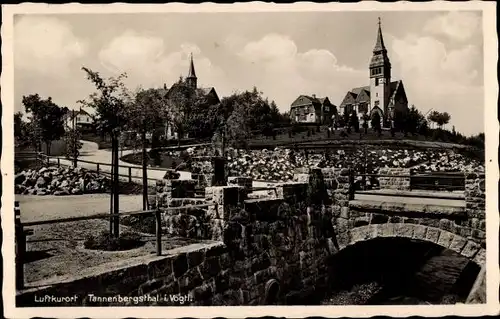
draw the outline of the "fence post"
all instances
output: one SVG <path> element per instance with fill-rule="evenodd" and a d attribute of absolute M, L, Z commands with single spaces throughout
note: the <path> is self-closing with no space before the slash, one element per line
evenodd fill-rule
<path fill-rule="evenodd" d="M 58 156 L 57 161 L 57 165 L 59 169 L 60 166 L 60 159 Z"/>
<path fill-rule="evenodd" d="M 129 182 L 132 182 L 132 168 L 130 167 L 128 167 L 128 172 Z"/>
<path fill-rule="evenodd" d="M 15 200 L 15 205 L 14 209 L 15 213 L 15 240 L 16 244 L 15 259 L 15 266 L 16 288 L 18 290 L 24 288 L 24 257 L 26 249 L 26 241 L 21 220 L 19 202 Z"/>
<path fill-rule="evenodd" d="M 162 244 L 161 239 L 161 231 L 162 233 L 161 224 L 161 211 L 157 208 L 155 212 L 156 226 L 156 254 L 157 256 L 161 256 L 162 249 L 161 244 Z"/>
<path fill-rule="evenodd" d="M 50 159 L 48 155 L 46 157 L 46 164 L 48 167 L 50 163 Z"/>
<path fill-rule="evenodd" d="M 96 163 L 97 167 L 96 169 L 97 171 L 98 176 L 100 171 L 100 167 L 99 163 Z"/>

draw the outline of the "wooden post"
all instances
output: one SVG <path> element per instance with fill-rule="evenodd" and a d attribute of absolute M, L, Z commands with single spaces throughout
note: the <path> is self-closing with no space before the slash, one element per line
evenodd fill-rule
<path fill-rule="evenodd" d="M 99 163 L 95 164 L 97 165 L 96 171 L 97 169 L 97 173 L 99 176 L 100 168 L 100 164 Z"/>
<path fill-rule="evenodd" d="M 367 149 L 365 145 L 364 150 L 364 163 L 363 168 L 362 185 L 362 189 L 365 190 L 366 190 L 366 178 L 365 174 L 367 174 Z"/>
<path fill-rule="evenodd" d="M 19 202 L 15 200 L 15 205 L 14 209 L 15 213 L 15 241 L 16 247 L 15 254 L 16 252 L 15 259 L 15 265 L 16 287 L 17 290 L 24 288 L 24 257 L 26 249 L 26 243 L 25 236 L 21 222 L 21 218 L 20 211 Z"/>
<path fill-rule="evenodd" d="M 110 190 L 110 215 L 112 215 L 114 211 L 114 171 L 113 169 L 115 161 L 115 155 L 113 151 L 112 152 L 112 160 L 110 170 L 111 187 Z M 110 216 L 109 225 L 109 234 L 113 236 L 113 232 L 114 228 L 113 229 L 114 218 Z"/>
<path fill-rule="evenodd" d="M 129 166 L 128 171 L 129 182 L 132 182 L 132 168 L 130 167 Z"/>
<path fill-rule="evenodd" d="M 223 186 L 227 185 L 225 170 L 225 158 L 223 157 L 215 157 L 212 159 L 213 171 L 213 177 L 211 182 L 211 186 Z"/>
<path fill-rule="evenodd" d="M 60 159 L 58 156 L 57 161 L 57 166 L 60 167 Z"/>
<path fill-rule="evenodd" d="M 114 149 L 113 151 L 115 155 L 115 164 L 113 168 L 114 172 L 113 184 L 115 190 L 113 194 L 114 198 L 113 214 L 115 215 L 114 220 L 113 226 L 114 230 L 114 236 L 119 239 L 119 215 L 118 217 L 119 211 L 119 148 L 118 137 L 116 133 L 113 138 L 114 144 Z"/>
<path fill-rule="evenodd" d="M 146 133 L 144 129 L 141 136 L 142 144 L 142 161 L 143 193 L 143 210 L 146 210 L 148 205 L 148 183 L 147 164 L 148 158 L 146 148 Z M 145 121 L 144 124 L 145 126 Z"/>
<path fill-rule="evenodd" d="M 155 213 L 156 225 L 156 254 L 157 256 L 161 256 L 162 247 L 161 246 L 162 242 L 161 241 L 161 231 L 162 233 L 161 224 L 161 212 L 158 208 Z"/>

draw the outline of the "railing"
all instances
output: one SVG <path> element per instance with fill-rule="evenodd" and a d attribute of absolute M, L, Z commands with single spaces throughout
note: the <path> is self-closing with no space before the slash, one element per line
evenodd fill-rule
<path fill-rule="evenodd" d="M 411 174 L 400 175 L 396 174 L 370 174 L 354 173 L 353 178 L 360 176 L 362 177 L 361 181 L 358 180 L 359 184 L 357 186 L 361 189 L 356 189 L 353 191 L 357 192 L 361 191 L 365 194 L 384 196 L 409 196 L 408 194 L 400 195 L 394 193 L 386 194 L 379 192 L 370 192 L 367 188 L 367 177 L 384 178 L 402 178 L 409 179 L 410 182 L 408 186 L 408 190 L 443 190 L 448 191 L 461 190 L 465 190 L 465 176 L 461 173 L 433 173 Z M 438 195 L 431 195 L 416 194 L 412 197 L 427 197 L 449 199 L 457 199 L 457 197 L 440 194 Z M 428 183 L 428 179 L 434 180 L 434 183 Z"/>
<path fill-rule="evenodd" d="M 451 191 L 456 190 L 465 190 L 465 176 L 461 173 L 452 173 L 438 172 L 434 173 L 432 172 L 428 173 L 424 173 L 412 174 L 410 179 L 411 187 L 415 189 L 430 190 L 442 189 Z"/>
<path fill-rule="evenodd" d="M 42 153 L 38 153 L 37 157 L 40 162 L 48 166 L 52 165 L 57 165 L 57 167 L 66 166 L 73 166 L 73 164 L 63 164 L 63 161 L 75 161 L 71 158 L 52 157 Z M 91 164 L 95 164 L 96 166 L 95 170 L 89 169 L 89 170 L 97 172 L 99 174 L 112 174 L 111 170 L 108 172 L 100 169 L 103 167 L 112 167 L 112 163 L 97 162 L 79 159 L 76 159 L 76 162 Z M 131 173 L 133 169 L 138 170 L 142 170 L 142 166 L 122 165 L 117 165 L 121 168 L 128 169 L 128 174 L 118 174 L 119 177 L 124 177 L 128 178 L 129 183 L 134 179 L 142 179 L 142 176 L 135 176 Z M 151 171 L 172 172 L 172 169 L 151 167 L 148 166 L 146 170 Z M 148 177 L 147 179 L 151 181 L 155 181 L 159 178 L 154 178 Z"/>
<path fill-rule="evenodd" d="M 161 215 L 162 212 L 187 209 L 196 208 L 207 208 L 217 204 L 211 203 L 193 205 L 188 205 L 176 207 L 157 208 L 153 210 L 135 211 L 125 212 L 117 214 L 112 214 L 104 213 L 85 216 L 43 220 L 30 222 L 21 222 L 21 213 L 18 201 L 15 201 L 14 209 L 15 213 L 15 240 L 16 250 L 15 264 L 16 270 L 16 289 L 20 289 L 24 288 L 24 262 L 26 254 L 26 244 L 27 242 L 26 237 L 34 234 L 34 229 L 27 229 L 24 227 L 61 223 L 89 220 L 102 219 L 113 217 L 136 215 L 152 215 L 154 214 L 156 222 L 155 234 L 156 240 L 156 255 L 161 257 L 162 247 L 162 238 Z"/>

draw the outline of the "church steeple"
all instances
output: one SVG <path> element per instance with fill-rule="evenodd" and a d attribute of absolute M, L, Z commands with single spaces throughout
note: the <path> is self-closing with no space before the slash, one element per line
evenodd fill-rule
<path fill-rule="evenodd" d="M 379 17 L 378 24 L 377 37 L 369 67 L 370 75 L 370 103 L 372 108 L 377 107 L 383 112 L 383 121 L 387 121 L 388 109 L 390 93 L 391 73 L 391 65 L 384 42 L 383 37 L 380 18 Z"/>
<path fill-rule="evenodd" d="M 373 51 L 374 53 L 383 51 L 387 51 L 386 50 L 384 43 L 383 36 L 381 28 L 381 21 L 379 16 L 378 21 L 378 30 L 376 43 Z"/>
<path fill-rule="evenodd" d="M 194 66 L 193 57 L 192 53 L 191 52 L 190 60 L 190 64 L 188 76 L 186 77 L 186 81 L 188 85 L 194 89 L 198 88 L 197 87 L 197 79 Z"/>
<path fill-rule="evenodd" d="M 383 37 L 381 26 L 381 21 L 378 17 L 378 24 L 377 37 L 374 49 L 373 50 L 373 55 L 370 64 L 370 77 L 375 77 L 384 78 L 390 80 L 391 65 L 384 42 Z"/>

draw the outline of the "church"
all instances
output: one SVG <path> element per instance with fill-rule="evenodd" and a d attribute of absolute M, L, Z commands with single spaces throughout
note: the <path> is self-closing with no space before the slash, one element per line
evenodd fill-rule
<path fill-rule="evenodd" d="M 202 100 L 204 105 L 210 106 L 220 103 L 220 100 L 214 87 L 202 88 L 198 86 L 198 79 L 196 75 L 193 58 L 191 53 L 188 75 L 184 80 L 182 78 L 169 89 L 167 87 L 164 83 L 164 95 L 167 100 L 174 99 L 176 95 L 180 95 L 189 100 L 194 98 Z M 165 128 L 165 134 L 167 138 L 177 138 L 177 134 L 172 123 L 166 123 Z M 188 137 L 187 135 L 182 137 Z"/>
<path fill-rule="evenodd" d="M 339 107 L 339 115 L 341 116 L 346 113 L 350 114 L 354 111 L 360 120 L 365 115 L 369 117 L 368 123 L 371 127 L 371 121 L 377 113 L 380 119 L 382 128 L 390 128 L 394 118 L 395 113 L 398 112 L 404 116 L 408 113 L 408 101 L 402 80 L 391 81 L 391 65 L 384 42 L 380 19 L 379 17 L 377 37 L 371 60 L 369 66 L 369 71 L 370 85 L 354 88 L 348 91 Z"/>

